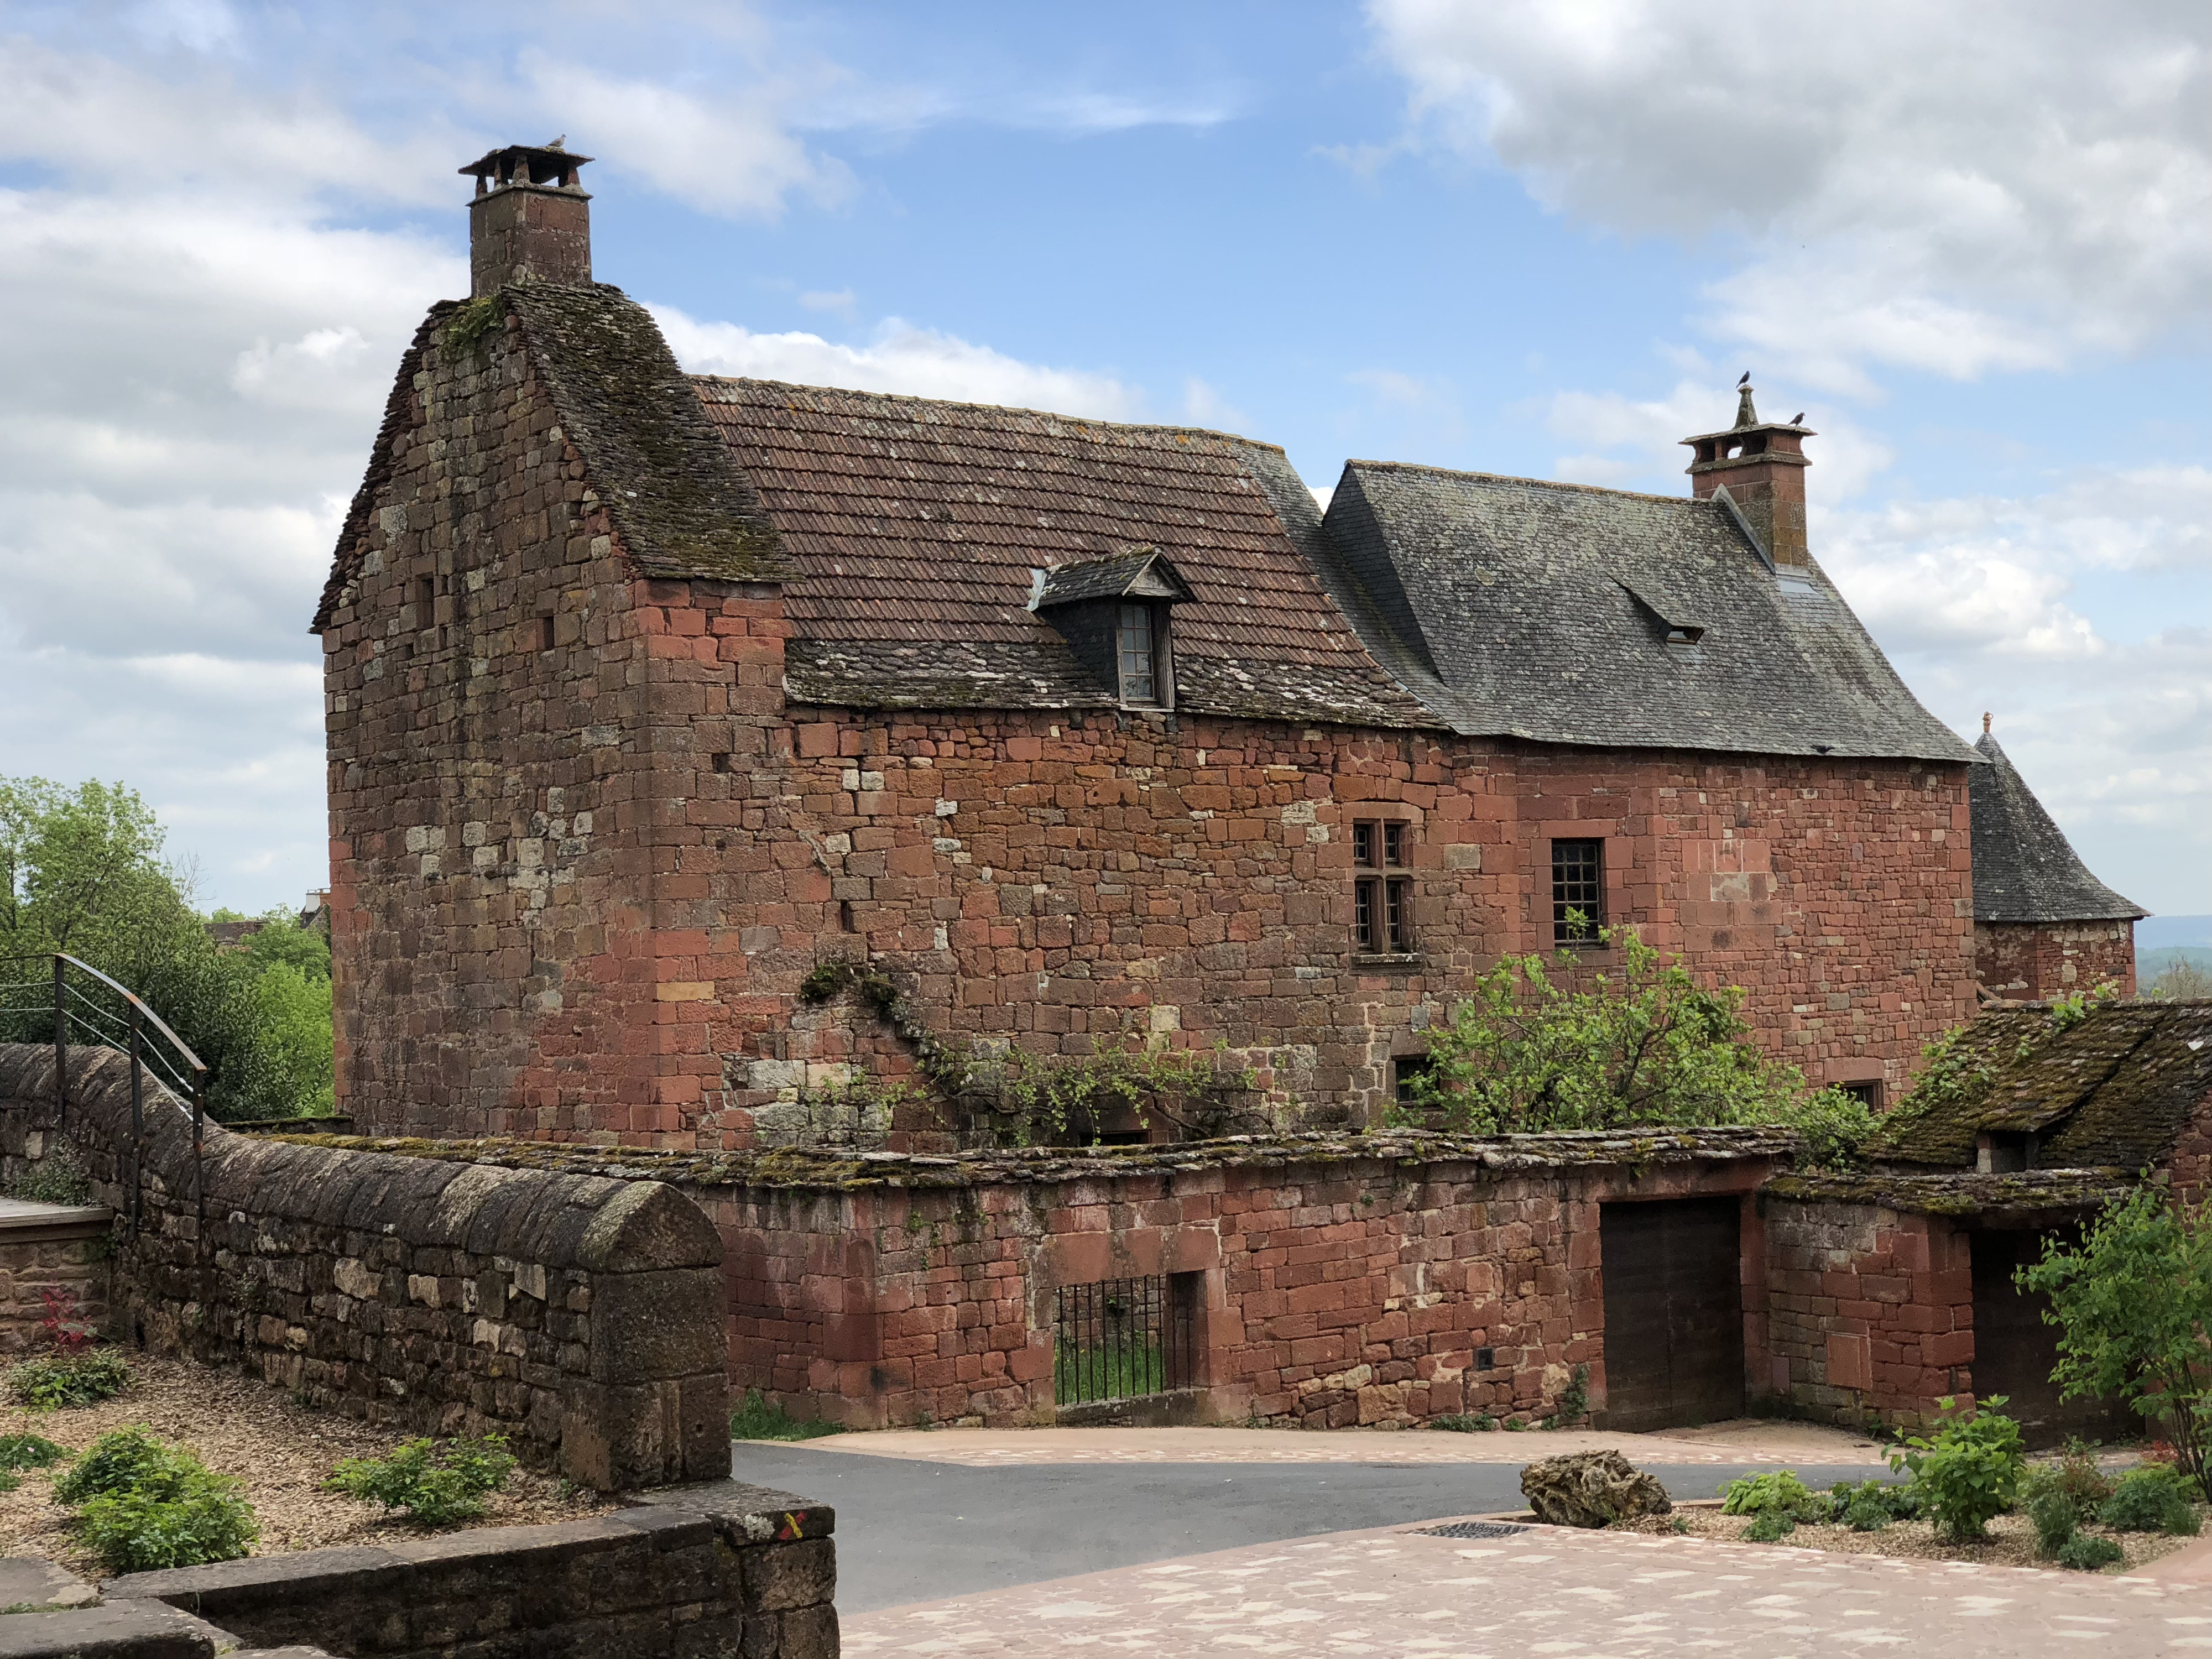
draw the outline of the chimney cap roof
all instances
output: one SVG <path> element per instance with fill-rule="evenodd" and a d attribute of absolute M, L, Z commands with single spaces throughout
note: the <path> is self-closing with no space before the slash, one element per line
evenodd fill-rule
<path fill-rule="evenodd" d="M 562 137 L 544 145 L 511 144 L 493 149 L 478 160 L 456 169 L 459 175 L 473 176 L 478 180 L 478 192 L 526 185 L 541 188 L 556 188 L 581 191 L 577 175 L 580 167 L 595 158 L 568 152 Z"/>

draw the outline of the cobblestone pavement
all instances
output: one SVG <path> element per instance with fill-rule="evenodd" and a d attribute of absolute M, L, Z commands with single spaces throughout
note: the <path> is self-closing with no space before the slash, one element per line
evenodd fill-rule
<path fill-rule="evenodd" d="M 1865 1437 L 1819 1425 L 1745 1420 L 1660 1435 L 1577 1431 L 1482 1432 L 1259 1430 L 1220 1427 L 892 1431 L 845 1434 L 806 1443 L 823 1450 L 984 1468 L 1078 1463 L 1523 1464 L 1539 1458 L 1587 1449 L 1617 1449 L 1638 1465 L 1765 1464 L 1887 1467 L 1886 1453 Z"/>
<path fill-rule="evenodd" d="M 1244 1548 L 863 1614 L 843 1620 L 843 1653 L 854 1659 L 902 1655 L 955 1659 L 1079 1654 L 1105 1659 L 1249 1659 L 1253 1655 L 1372 1656 L 1374 1659 L 1501 1659 L 1526 1654 L 1566 1659 L 1721 1655 L 1729 1659 L 1832 1659 L 1909 1650 L 1959 1659 L 2034 1659 L 2093 1649 L 2100 1659 L 2212 1653 L 2212 1589 L 2185 1583 L 1836 1554 L 1796 1549 L 1540 1528 L 1495 1541 L 1432 1537 L 1400 1527 Z"/>

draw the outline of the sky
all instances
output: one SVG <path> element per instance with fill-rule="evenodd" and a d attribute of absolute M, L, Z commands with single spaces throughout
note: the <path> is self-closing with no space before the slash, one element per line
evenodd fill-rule
<path fill-rule="evenodd" d="M 552 139 L 592 157 L 594 274 L 651 306 L 686 368 L 1222 428 L 1280 444 L 1320 494 L 1356 456 L 1684 495 L 1682 436 L 1728 425 L 1747 368 L 1769 418 L 1805 411 L 1813 550 L 1925 704 L 1966 736 L 1991 711 L 1999 739 L 2095 872 L 2154 912 L 2212 914 L 2212 9 L 2180 1 L 1804 0 L 1752 14 L 1650 0 L 1370 0 L 1370 3 L 812 3 L 254 6 L 222 0 L 0 2 L 0 775 L 125 780 L 156 805 L 204 907 L 289 904 L 326 881 L 319 651 L 307 625 L 401 350 L 429 302 L 466 295 L 465 163 L 497 143 Z"/>

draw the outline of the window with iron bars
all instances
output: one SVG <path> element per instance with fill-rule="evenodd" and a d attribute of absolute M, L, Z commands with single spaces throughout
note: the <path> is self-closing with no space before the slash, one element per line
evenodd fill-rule
<path fill-rule="evenodd" d="M 1552 841 L 1553 931 L 1555 945 L 1595 944 L 1606 922 L 1603 857 L 1603 841 L 1597 839 L 1563 839 Z"/>
<path fill-rule="evenodd" d="M 1054 1397 L 1060 1405 L 1107 1401 L 1164 1393 L 1197 1386 L 1197 1315 L 1204 1275 L 1194 1273 L 1112 1279 L 1059 1287 L 1056 1295 Z"/>
<path fill-rule="evenodd" d="M 1352 824 L 1355 880 L 1354 944 L 1358 951 L 1368 954 L 1407 953 L 1413 951 L 1413 878 L 1404 872 L 1407 866 L 1407 824 L 1395 820 L 1358 820 Z"/>

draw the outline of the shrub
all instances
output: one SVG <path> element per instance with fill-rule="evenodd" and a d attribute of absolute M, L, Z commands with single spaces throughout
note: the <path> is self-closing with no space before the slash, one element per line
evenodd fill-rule
<path fill-rule="evenodd" d="M 327 1483 L 328 1488 L 404 1513 L 409 1521 L 430 1528 L 447 1526 L 482 1515 L 484 1496 L 501 1488 L 516 1464 L 502 1436 L 492 1435 L 477 1441 L 455 1441 L 439 1450 L 428 1437 L 407 1442 L 386 1459 L 343 1459 Z"/>
<path fill-rule="evenodd" d="M 2112 1540 L 2099 1535 L 2077 1533 L 2057 1551 L 2056 1559 L 2063 1566 L 2077 1571 L 2094 1571 L 2124 1559 L 2124 1552 Z"/>
<path fill-rule="evenodd" d="M 1917 1512 L 1917 1502 L 1911 1486 L 1869 1479 L 1854 1486 L 1850 1481 L 1836 1482 L 1829 1498 L 1829 1521 L 1863 1533 L 1881 1530 L 1894 1520 L 1910 1518 Z"/>
<path fill-rule="evenodd" d="M 54 1486 L 56 1500 L 79 1508 L 76 1526 L 81 1536 L 112 1573 L 147 1571 L 237 1559 L 247 1553 L 258 1534 L 253 1512 L 232 1479 L 213 1474 L 187 1449 L 162 1443 L 138 1425 L 106 1433 Z"/>
<path fill-rule="evenodd" d="M 2012 1507 L 2027 1463 L 2017 1423 L 1996 1410 L 2006 1400 L 1994 1395 L 1971 1414 L 1957 1414 L 1952 1396 L 1938 1402 L 1944 1417 L 1934 1437 L 1911 1437 L 1905 1443 L 1909 1449 L 1891 1458 L 1893 1470 L 1910 1470 L 1920 1509 L 1941 1534 L 1960 1542 L 1981 1540 L 1988 1520 Z"/>
<path fill-rule="evenodd" d="M 2079 1516 L 2073 1498 L 2055 1484 L 2045 1484 L 2027 1500 L 2025 1508 L 2037 1534 L 2039 1553 L 2046 1557 L 2054 1556 L 2075 1536 Z"/>
<path fill-rule="evenodd" d="M 128 1365 L 120 1351 L 112 1348 L 97 1348 L 75 1355 L 43 1356 L 17 1364 L 8 1372 L 9 1389 L 15 1399 L 26 1406 L 44 1410 L 92 1405 L 121 1394 L 130 1382 Z"/>
<path fill-rule="evenodd" d="M 1741 1535 L 1742 1540 L 1757 1542 L 1775 1541 L 1794 1532 L 1797 1523 L 1793 1516 L 1785 1509 L 1773 1508 L 1759 1510 Z"/>
<path fill-rule="evenodd" d="M 757 1389 L 749 1389 L 740 1407 L 732 1413 L 730 1427 L 732 1440 L 800 1441 L 843 1432 L 842 1425 L 818 1420 L 801 1421 L 792 1419 L 780 1402 L 769 1402 Z"/>
<path fill-rule="evenodd" d="M 75 1358 L 92 1347 L 99 1336 L 96 1328 L 83 1318 L 70 1291 L 64 1286 L 45 1286 L 40 1292 L 43 1307 L 41 1326 L 56 1351 L 65 1358 Z"/>
<path fill-rule="evenodd" d="M 1817 1523 L 1829 1519 L 1830 1504 L 1807 1488 L 1794 1471 L 1784 1469 L 1733 1480 L 1723 1488 L 1723 1515 L 1784 1516 L 1794 1525 L 1800 1522 Z"/>
<path fill-rule="evenodd" d="M 110 1571 L 117 1574 L 191 1565 L 236 1559 L 247 1555 L 258 1534 L 253 1510 L 231 1479 L 210 1473 L 187 1455 L 162 1476 L 145 1486 L 90 1498 L 81 1509 L 76 1523 L 78 1533 Z"/>
<path fill-rule="evenodd" d="M 1431 1419 L 1429 1426 L 1434 1429 L 1455 1432 L 1476 1432 L 1496 1430 L 1497 1420 L 1487 1413 L 1443 1413 Z"/>
<path fill-rule="evenodd" d="M 2201 1522 L 2188 1496 L 2189 1486 L 2177 1471 L 2166 1465 L 2144 1464 L 2124 1474 L 2112 1497 L 2098 1510 L 2098 1519 L 2114 1530 L 2192 1535 L 2200 1530 Z"/>
<path fill-rule="evenodd" d="M 27 1468 L 45 1468 L 69 1458 L 71 1455 L 66 1449 L 34 1433 L 0 1434 L 0 1470 L 14 1472 Z"/>

